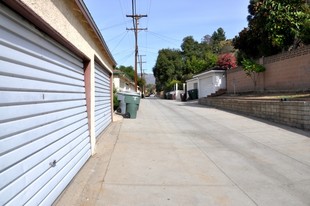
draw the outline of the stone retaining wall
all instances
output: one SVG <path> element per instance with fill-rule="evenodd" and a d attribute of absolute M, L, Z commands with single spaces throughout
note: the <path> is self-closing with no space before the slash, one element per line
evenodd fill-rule
<path fill-rule="evenodd" d="M 252 100 L 248 100 L 221 98 L 199 98 L 199 104 L 206 105 L 217 108 L 236 112 L 251 116 L 262 118 L 268 120 L 279 123 L 298 128 L 305 130 L 310 130 L 310 102 L 306 101 L 272 101 Z"/>

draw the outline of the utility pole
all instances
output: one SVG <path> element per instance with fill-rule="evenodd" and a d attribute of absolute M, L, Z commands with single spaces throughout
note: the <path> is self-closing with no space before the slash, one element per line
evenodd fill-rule
<path fill-rule="evenodd" d="M 146 55 L 139 55 L 139 59 L 140 69 L 141 75 L 140 73 L 141 77 L 141 81 L 143 78 L 143 73 L 142 64 L 147 62 L 143 61 L 145 62 L 142 61 L 142 57 Z M 144 98 L 144 89 L 145 89 L 143 84 L 141 90 L 142 88 L 142 98 Z"/>
<path fill-rule="evenodd" d="M 133 30 L 135 35 L 135 63 L 134 67 L 135 71 L 135 90 L 137 93 L 137 71 L 138 53 L 138 31 L 143 30 L 147 30 L 147 28 L 139 28 L 139 19 L 145 17 L 147 17 L 147 15 L 137 15 L 136 12 L 136 7 L 135 0 L 132 0 L 132 15 L 126 15 L 126 17 L 131 17 L 133 20 L 133 24 L 134 28 L 126 28 L 126 30 Z"/>

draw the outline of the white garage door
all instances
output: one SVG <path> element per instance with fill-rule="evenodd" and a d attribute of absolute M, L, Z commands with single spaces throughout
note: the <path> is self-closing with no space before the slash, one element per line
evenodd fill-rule
<path fill-rule="evenodd" d="M 84 74 L 82 61 L 65 49 L 38 31 L 32 26 L 1 5 L 0 10 L 0 156 L 0 205 L 51 205 L 91 155 L 84 83 Z"/>
<path fill-rule="evenodd" d="M 209 77 L 207 77 L 203 79 L 199 79 L 199 98 L 205 97 L 209 95 L 214 92 L 213 77 L 211 76 Z"/>
<path fill-rule="evenodd" d="M 111 123 L 112 118 L 111 113 L 112 113 L 111 106 L 111 93 L 110 80 L 110 76 L 108 72 L 100 65 L 96 63 L 95 64 L 95 133 L 97 138 L 103 130 Z"/>

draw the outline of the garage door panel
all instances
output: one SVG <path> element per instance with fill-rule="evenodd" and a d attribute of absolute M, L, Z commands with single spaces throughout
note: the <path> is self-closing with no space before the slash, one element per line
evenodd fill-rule
<path fill-rule="evenodd" d="M 12 124 L 5 124 L 11 126 L 8 130 L 15 131 L 9 135 L 4 138 L 0 139 L 0 154 L 4 153 L 19 147 L 30 142 L 32 142 L 49 134 L 55 131 L 62 129 L 65 125 L 69 125 L 73 122 L 75 122 L 85 118 L 85 113 L 79 113 L 75 114 L 73 116 L 55 117 L 59 119 L 54 120 L 56 121 L 45 119 L 45 116 L 39 116 L 42 120 L 41 124 L 36 125 L 36 118 L 29 118 L 28 125 L 23 123 L 23 121 L 13 121 Z M 22 124 L 22 127 L 17 126 Z M 20 131 L 21 127 L 24 130 Z M 3 126 L 1 124 L 0 130 Z M 64 115 L 68 115 L 65 112 Z"/>
<path fill-rule="evenodd" d="M 29 199 L 31 196 L 31 198 L 27 203 L 27 205 L 37 205 L 47 197 L 49 193 L 53 191 L 53 187 L 54 189 L 63 179 L 73 168 L 83 160 L 83 156 L 89 157 L 90 153 L 90 145 L 87 139 L 83 141 L 69 152 L 69 153 L 65 155 L 63 159 L 62 159 L 57 163 L 56 170 L 48 170 L 45 175 L 49 177 L 49 181 L 46 181 L 46 179 L 40 178 L 32 184 L 29 186 L 34 189 L 33 193 L 29 195 Z M 44 192 L 37 193 L 37 189 L 42 185 L 44 186 L 40 189 Z"/>
<path fill-rule="evenodd" d="M 29 67 L 32 67 L 48 71 L 55 73 L 62 74 L 65 76 L 81 79 L 81 72 L 83 72 L 83 67 L 76 69 L 70 65 L 66 65 L 50 60 L 44 59 L 42 55 L 39 54 L 36 56 L 33 54 L 26 53 L 28 52 L 24 50 L 16 50 L 16 48 L 9 48 L 2 45 L 0 45 L 0 49 L 2 49 L 6 51 L 3 55 L 2 53 L 1 56 L 0 60 L 5 61 L 16 64 L 25 65 Z M 13 56 L 17 56 L 20 58 L 13 59 L 10 57 L 15 57 Z"/>
<path fill-rule="evenodd" d="M 0 171 L 6 169 L 11 166 L 28 157 L 41 150 L 47 146 L 57 141 L 62 138 L 66 138 L 67 134 L 69 138 L 76 138 L 76 136 L 71 132 L 76 130 L 84 125 L 86 125 L 87 121 L 86 119 L 82 119 L 70 125 L 64 125 L 64 128 L 63 128 L 41 138 L 37 139 L 37 140 L 16 149 L 5 154 L 0 156 Z"/>
<path fill-rule="evenodd" d="M 35 91 L 44 91 L 55 92 L 59 92 L 63 91 L 64 92 L 70 92 L 81 93 L 86 90 L 85 89 L 84 87 L 80 86 L 80 87 L 68 85 L 64 84 L 54 83 L 43 81 L 28 79 L 18 78 L 6 76 L 0 76 L 0 90 L 10 90 L 17 91 L 15 90 L 24 91 L 30 91 L 28 90 Z M 40 87 L 37 86 L 40 85 Z"/>
<path fill-rule="evenodd" d="M 20 105 L 8 106 L 4 106 L 0 108 L 0 114 L 1 112 L 0 121 L 4 122 L 14 120 L 18 118 L 25 118 L 38 115 L 46 114 L 59 111 L 78 107 L 82 107 L 86 105 L 86 100 L 77 100 L 75 101 L 65 101 L 61 102 L 43 103 L 32 105 L 33 104 L 27 105 Z"/>
<path fill-rule="evenodd" d="M 95 132 L 98 137 L 110 123 L 109 121 L 105 121 L 98 123 L 99 127 L 98 125 L 98 130 L 95 131 L 97 132 Z"/>
<path fill-rule="evenodd" d="M 103 90 L 101 89 L 96 88 L 95 90 L 96 94 L 95 97 L 106 97 L 104 98 L 110 100 L 110 97 L 111 93 L 110 95 L 110 89 L 109 91 L 101 92 Z"/>
<path fill-rule="evenodd" d="M 103 103 L 107 104 L 111 101 L 110 100 L 106 98 L 109 97 L 110 94 L 108 94 L 104 96 L 96 96 L 96 103 L 101 103 L 99 104 Z"/>
<path fill-rule="evenodd" d="M 56 165 L 53 169 L 48 169 L 44 174 L 44 179 L 42 175 L 29 185 L 24 190 L 20 191 L 16 197 L 11 201 L 7 204 L 16 205 L 28 203 L 25 205 L 39 205 L 43 198 L 45 198 L 52 190 L 54 185 L 50 183 L 58 183 L 62 179 L 58 177 L 65 176 L 74 166 L 74 165 L 79 163 L 84 155 L 89 153 L 89 149 L 90 145 L 87 139 L 86 139 L 80 143 L 67 154 L 61 155 L 65 157 L 59 160 Z"/>
<path fill-rule="evenodd" d="M 60 188 L 64 189 L 81 167 L 91 155 L 84 78 L 84 67 L 83 60 L 42 32 L 2 4 L 0 4 L 0 115 L 0 206 L 8 203 L 12 205 L 22 205 L 28 202 L 32 198 L 48 199 L 50 206 L 61 192 Z M 57 163 L 54 167 L 49 164 L 55 159 Z M 53 189 L 53 184 L 59 186 Z M 67 180 L 62 182 L 63 176 Z"/>
<path fill-rule="evenodd" d="M 111 116 L 109 110 L 107 109 L 103 110 L 100 110 L 96 111 L 95 118 L 98 124 L 102 121 L 105 121 L 106 118 L 104 117 L 108 117 L 107 118 Z"/>
<path fill-rule="evenodd" d="M 107 78 L 105 77 L 109 76 L 109 72 L 106 70 L 97 70 L 95 71 L 97 74 L 101 74 L 99 76 L 103 77 L 101 78 Z M 100 68 L 103 69 L 104 67 L 100 65 L 96 62 L 95 61 L 95 66 L 96 68 Z"/>
<path fill-rule="evenodd" d="M 102 89 L 105 90 L 109 91 L 110 85 L 108 85 L 96 84 L 95 87 L 96 88 L 98 92 L 103 92 Z"/>
<path fill-rule="evenodd" d="M 96 79 L 95 77 L 96 82 L 96 86 L 109 86 L 110 85 L 110 81 L 108 77 L 104 77 L 104 78 L 97 75 L 99 74 L 96 74 Z"/>
<path fill-rule="evenodd" d="M 111 94 L 110 77 L 109 73 L 101 66 L 99 64 L 95 63 L 96 68 L 95 71 L 95 132 L 97 137 L 110 123 L 112 119 L 111 110 Z"/>
<path fill-rule="evenodd" d="M 109 106 L 105 105 L 103 105 L 99 106 L 97 109 L 96 107 L 95 113 L 95 117 L 101 114 L 111 115 L 111 108 Z"/>
<path fill-rule="evenodd" d="M 109 90 L 110 86 L 111 85 L 108 85 L 96 84 L 95 87 L 99 93 L 101 92 L 110 91 L 110 88 Z"/>
<path fill-rule="evenodd" d="M 0 27 L 1 31 L 1 40 L 4 45 L 11 47 L 10 45 L 16 49 L 14 50 L 22 50 L 27 51 L 33 55 L 41 56 L 43 59 L 50 60 L 60 65 L 70 66 L 72 70 L 77 72 L 83 75 L 83 70 L 79 69 L 83 67 L 81 60 L 74 56 L 69 53 L 66 49 L 59 47 L 59 45 L 48 37 L 37 31 L 32 29 L 26 28 L 18 22 L 11 19 L 11 18 L 0 11 L 0 12 L 6 16 L 5 18 L 1 18 L 0 25 L 7 25 L 4 27 Z"/>
<path fill-rule="evenodd" d="M 110 108 L 106 107 L 107 108 L 104 108 L 100 110 L 96 110 L 95 113 L 95 119 L 98 124 L 99 122 L 104 120 L 106 116 L 106 118 L 107 118 L 111 116 Z"/>
<path fill-rule="evenodd" d="M 1 91 L 1 99 L 0 106 L 3 105 L 3 106 L 8 105 L 24 104 L 37 103 L 41 103 L 53 101 L 77 100 L 81 100 L 85 99 L 85 93 L 62 93 L 42 92 L 30 92 L 10 91 Z"/>
<path fill-rule="evenodd" d="M 110 118 L 110 115 L 106 113 L 100 113 L 102 114 L 98 115 L 98 119 L 97 124 L 100 125 L 104 122 L 105 122 L 109 123 L 108 118 Z"/>
<path fill-rule="evenodd" d="M 97 80 L 98 79 L 100 79 L 104 81 L 109 81 L 109 74 L 110 73 L 106 72 L 100 70 L 96 70 L 95 72 Z M 100 68 L 103 69 L 103 67 L 102 67 L 97 64 L 96 63 L 96 68 Z"/>
<path fill-rule="evenodd" d="M 16 192 L 19 193 L 25 188 L 41 176 L 51 168 L 50 162 L 54 160 L 60 161 L 70 150 L 78 146 L 81 142 L 85 142 L 87 138 L 87 134 L 84 127 L 84 135 L 79 135 L 78 138 L 71 139 L 69 138 L 65 138 L 53 145 L 43 150 L 41 155 L 36 156 L 38 162 L 41 162 L 37 165 L 33 165 L 30 168 L 26 163 L 30 163 L 31 166 L 31 162 L 24 161 L 18 164 L 21 165 L 23 163 L 24 167 L 28 167 L 29 171 L 23 168 L 24 174 L 20 175 L 17 170 L 20 167 L 14 167 L 14 170 L 12 169 L 9 171 L 13 174 L 7 175 L 8 179 L 4 183 L 10 183 L 5 189 L 1 190 L 0 194 L 7 198 L 8 200 L 12 198 Z M 52 147 L 58 151 L 54 153 L 50 151 L 51 147 Z M 16 176 L 16 179 L 13 179 L 12 176 Z M 58 148 L 54 147 L 58 146 Z"/>
<path fill-rule="evenodd" d="M 103 74 L 99 73 L 96 73 L 96 77 L 95 77 L 97 81 L 96 84 L 97 85 L 106 85 L 106 86 L 110 84 L 109 78 L 107 77 L 100 76 Z"/>
<path fill-rule="evenodd" d="M 42 200 L 41 205 L 51 205 L 58 196 L 66 187 L 70 182 L 72 178 L 70 177 L 75 174 L 80 170 L 83 165 L 83 162 L 87 161 L 90 155 L 90 145 L 86 145 L 89 147 L 82 148 L 84 149 L 78 154 L 80 155 L 73 158 L 76 162 L 74 165 L 74 161 L 70 166 L 72 166 L 64 172 L 60 173 L 65 175 L 65 172 L 68 172 L 67 175 L 62 178 L 61 181 L 56 181 L 52 182 L 54 187 L 52 189 L 50 193 Z M 32 200 L 27 203 L 27 205 L 32 205 Z M 46 186 L 47 188 L 51 188 L 51 184 Z M 84 154 L 83 156 L 83 152 L 85 152 Z M 58 180 L 60 179 L 59 177 Z M 34 199 L 36 198 L 35 196 Z M 42 196 L 41 199 L 43 198 Z"/>
<path fill-rule="evenodd" d="M 95 85 L 95 87 L 99 88 L 103 88 L 106 89 L 110 88 L 110 83 L 106 82 L 106 83 L 102 81 L 95 79 L 98 81 Z"/>
<path fill-rule="evenodd" d="M 99 110 L 101 108 L 109 107 L 110 109 L 109 103 L 110 105 L 110 100 L 107 100 L 108 95 L 107 97 L 101 97 L 106 99 L 105 100 L 97 101 L 95 103 L 95 110 Z"/>
<path fill-rule="evenodd" d="M 62 75 L 49 72 L 23 65 L 16 64 L 2 61 L 0 65 L 0 71 L 3 75 L 10 76 L 26 78 L 39 80 L 42 81 L 54 82 L 56 83 L 72 85 L 80 86 L 84 86 L 84 81 L 80 79 L 80 80 L 69 77 Z"/>
<path fill-rule="evenodd" d="M 96 93 L 95 97 L 100 97 L 100 96 L 102 97 L 106 97 L 110 98 L 111 93 L 110 95 L 111 90 L 110 92 L 109 88 L 100 88 L 96 87 L 95 90 Z"/>
<path fill-rule="evenodd" d="M 101 97 L 104 99 L 100 101 L 96 101 L 95 104 L 95 108 L 96 106 L 95 111 L 97 110 L 101 110 L 99 109 L 108 107 L 111 108 L 109 107 L 110 101 L 111 100 L 106 100 L 103 98 L 107 98 L 105 97 Z"/>
<path fill-rule="evenodd" d="M 63 138 L 55 143 L 43 149 L 41 153 L 36 153 L 30 157 L 25 159 L 11 167 L 7 170 L 2 173 L 3 177 L 3 181 L 0 182 L 0 189 L 7 185 L 11 182 L 17 183 L 17 181 L 25 181 L 24 179 L 28 180 L 27 175 L 32 177 L 39 174 L 42 168 L 50 169 L 50 162 L 55 159 L 58 160 L 62 157 L 60 154 L 64 154 L 64 151 L 68 151 L 68 149 L 72 148 L 79 144 L 83 140 L 88 138 L 89 134 L 87 126 L 85 126 L 80 128 L 75 131 L 76 138 L 70 138 L 70 136 Z M 28 184 L 21 182 L 20 184 L 26 187 Z M 37 166 L 35 162 L 40 162 Z M 33 172 L 35 173 L 30 176 Z"/>
<path fill-rule="evenodd" d="M 69 171 L 65 177 L 61 180 L 45 198 L 41 203 L 41 205 L 52 205 L 53 202 L 66 187 L 70 182 L 72 179 L 71 177 L 75 174 L 81 169 L 84 164 L 83 162 L 86 162 L 90 155 L 90 146 L 82 150 L 86 153 L 81 157 L 76 157 L 81 159 L 80 160 L 80 161 L 75 164 Z M 31 201 L 29 204 L 26 205 L 31 205 Z"/>

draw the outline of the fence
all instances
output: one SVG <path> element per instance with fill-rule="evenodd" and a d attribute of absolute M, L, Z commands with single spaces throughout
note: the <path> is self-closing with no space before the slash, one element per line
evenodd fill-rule
<path fill-rule="evenodd" d="M 286 52 L 276 55 L 268 57 L 263 57 L 258 61 L 266 67 L 266 71 L 260 74 L 257 82 L 256 91 L 278 92 L 281 91 L 289 92 L 306 91 L 310 91 L 310 45 L 308 45 L 296 50 Z M 236 92 L 237 93 L 254 91 L 254 84 L 250 77 L 246 76 L 245 72 L 244 72 L 240 66 L 238 68 L 227 71 L 227 92 L 232 93 Z"/>

